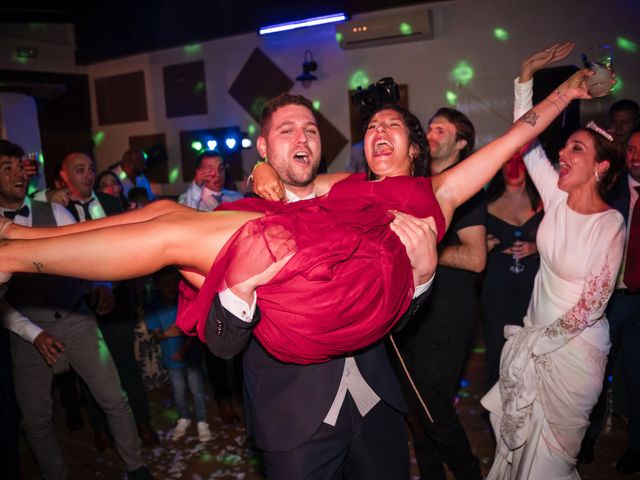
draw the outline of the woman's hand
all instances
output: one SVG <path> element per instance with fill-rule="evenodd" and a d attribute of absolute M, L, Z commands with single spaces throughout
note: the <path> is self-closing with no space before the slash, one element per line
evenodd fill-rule
<path fill-rule="evenodd" d="M 413 271 L 414 281 L 414 286 L 425 284 L 433 277 L 438 262 L 437 245 L 437 227 L 433 217 L 419 218 L 397 211 L 390 211 L 395 218 L 390 224 L 391 230 L 398 235 L 399 239 L 405 247 Z"/>
<path fill-rule="evenodd" d="M 511 247 L 501 251 L 506 254 L 512 255 L 514 259 L 519 260 L 528 256 L 538 253 L 537 247 L 535 242 L 515 241 Z"/>
<path fill-rule="evenodd" d="M 519 77 L 521 84 L 532 79 L 535 72 L 553 63 L 565 58 L 574 48 L 576 44 L 569 42 L 557 43 L 548 47 L 544 50 L 536 53 L 523 61 Z"/>
<path fill-rule="evenodd" d="M 490 252 L 496 245 L 500 243 L 500 241 L 498 238 L 491 234 L 487 234 L 487 252 Z"/>
<path fill-rule="evenodd" d="M 276 172 L 267 162 L 262 162 L 254 167 L 252 174 L 253 178 L 253 192 L 260 197 L 266 199 L 276 201 L 280 201 L 285 199 L 285 195 L 284 186 Z"/>

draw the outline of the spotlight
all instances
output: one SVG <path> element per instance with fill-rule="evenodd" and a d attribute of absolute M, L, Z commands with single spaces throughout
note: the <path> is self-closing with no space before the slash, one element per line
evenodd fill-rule
<path fill-rule="evenodd" d="M 198 151 L 202 150 L 203 147 L 201 142 L 199 141 L 195 141 L 191 143 L 191 148 L 194 150 Z"/>
<path fill-rule="evenodd" d="M 216 149 L 217 145 L 217 141 L 215 140 L 209 140 L 205 143 L 207 143 L 207 148 L 212 151 Z"/>
<path fill-rule="evenodd" d="M 231 137 L 225 139 L 225 143 L 228 149 L 233 150 L 235 147 L 237 143 L 236 139 Z"/>
<path fill-rule="evenodd" d="M 302 65 L 303 72 L 296 78 L 296 80 L 302 82 L 303 86 L 308 87 L 312 80 L 317 80 L 318 78 L 310 72 L 316 71 L 318 67 L 317 63 L 313 59 L 312 53 L 310 50 L 306 50 L 305 53 L 304 61 Z"/>
<path fill-rule="evenodd" d="M 244 138 L 243 138 L 241 142 L 241 146 L 243 149 L 247 149 L 251 148 L 252 144 L 252 140 L 250 138 L 246 137 Z"/>

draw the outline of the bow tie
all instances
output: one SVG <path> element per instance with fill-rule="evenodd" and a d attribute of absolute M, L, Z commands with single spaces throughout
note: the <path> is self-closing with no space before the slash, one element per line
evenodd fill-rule
<path fill-rule="evenodd" d="M 12 210 L 7 210 L 4 212 L 4 216 L 10 220 L 14 220 L 17 215 L 19 215 L 24 217 L 28 217 L 30 212 L 29 208 L 27 205 L 23 205 L 20 209 L 14 211 Z"/>

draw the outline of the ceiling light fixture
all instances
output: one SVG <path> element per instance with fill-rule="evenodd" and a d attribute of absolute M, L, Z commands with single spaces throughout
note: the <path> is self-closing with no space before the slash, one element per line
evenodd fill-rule
<path fill-rule="evenodd" d="M 259 28 L 259 34 L 262 35 L 279 32 L 297 29 L 300 28 L 339 22 L 347 20 L 346 14 L 340 13 L 316 17 L 274 25 Z"/>

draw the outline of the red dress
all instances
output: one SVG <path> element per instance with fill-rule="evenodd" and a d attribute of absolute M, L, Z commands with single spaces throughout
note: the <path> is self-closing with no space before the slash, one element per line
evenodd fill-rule
<path fill-rule="evenodd" d="M 366 181 L 365 174 L 355 174 L 335 184 L 326 196 L 292 203 L 273 202 L 252 198 L 221 205 L 224 209 L 265 212 L 265 217 L 247 223 L 235 233 L 218 255 L 200 291 L 180 307 L 177 325 L 187 333 L 197 329 L 200 339 L 204 341 L 204 328 L 210 307 L 217 292 L 262 271 L 273 261 L 281 258 L 291 251 L 296 253 L 269 283 L 257 289 L 257 303 L 262 317 L 252 332 L 270 354 L 284 362 L 301 364 L 318 363 L 367 347 L 384 337 L 408 308 L 414 292 L 412 272 L 405 248 L 388 225 L 393 218 L 387 211 L 398 210 L 422 218 L 433 215 L 438 228 L 438 241 L 445 232 L 445 220 L 433 193 L 430 179 L 419 177 L 390 177 L 380 181 Z"/>

